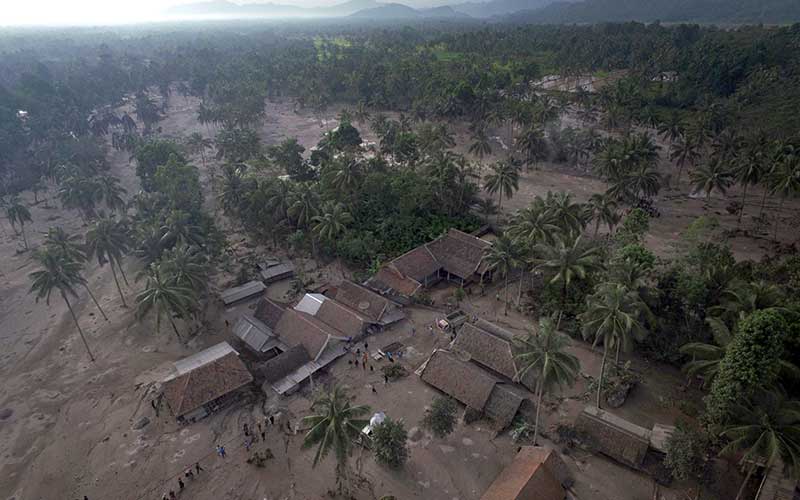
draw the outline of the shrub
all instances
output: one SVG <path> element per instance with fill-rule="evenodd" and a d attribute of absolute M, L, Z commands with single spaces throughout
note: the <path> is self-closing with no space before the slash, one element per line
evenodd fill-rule
<path fill-rule="evenodd" d="M 437 438 L 444 438 L 452 432 L 455 426 L 456 420 L 457 405 L 454 399 L 447 397 L 437 397 L 432 403 L 431 407 L 427 410 L 422 422 L 422 426 L 430 430 Z"/>
<path fill-rule="evenodd" d="M 373 430 L 372 441 L 376 459 L 380 463 L 394 468 L 401 467 L 408 460 L 407 432 L 402 422 L 386 418 L 383 423 L 376 426 Z"/>
<path fill-rule="evenodd" d="M 666 456 L 663 463 L 670 471 L 674 479 L 680 481 L 699 476 L 702 470 L 705 459 L 704 452 L 708 445 L 708 440 L 701 432 L 679 421 L 674 432 L 666 441 Z"/>
<path fill-rule="evenodd" d="M 711 423 L 720 424 L 727 421 L 731 409 L 736 402 L 751 395 L 755 387 L 768 386 L 777 379 L 779 362 L 783 353 L 784 335 L 788 328 L 786 322 L 779 312 L 767 310 L 761 310 L 753 313 L 739 323 L 738 332 L 729 346 L 720 364 L 718 373 L 713 382 L 710 393 L 706 398 L 707 416 Z"/>

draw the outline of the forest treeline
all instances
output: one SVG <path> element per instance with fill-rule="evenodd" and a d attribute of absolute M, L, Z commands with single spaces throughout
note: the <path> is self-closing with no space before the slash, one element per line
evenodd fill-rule
<path fill-rule="evenodd" d="M 588 26 L 463 27 L 403 28 L 321 25 L 279 27 L 246 23 L 236 32 L 212 26 L 191 30 L 182 28 L 112 33 L 78 30 L 74 33 L 39 31 L 10 32 L 0 37 L 0 173 L 7 191 L 31 186 L 52 165 L 87 153 L 89 142 L 79 140 L 92 134 L 92 113 L 106 105 L 120 104 L 124 96 L 152 87 L 164 89 L 177 84 L 183 93 L 202 97 L 210 109 L 237 101 L 246 113 L 252 108 L 242 95 L 252 99 L 293 97 L 300 106 L 322 109 L 334 102 L 363 103 L 373 108 L 403 111 L 415 117 L 445 119 L 472 119 L 531 93 L 531 82 L 546 74 L 577 75 L 627 69 L 627 76 L 606 89 L 601 97 L 628 120 L 643 119 L 645 113 L 663 116 L 676 112 L 696 120 L 716 132 L 735 122 L 740 129 L 761 130 L 772 136 L 788 137 L 800 130 L 800 119 L 794 111 L 800 103 L 799 27 L 750 27 L 728 30 L 692 25 L 667 26 L 629 23 Z M 231 124 L 240 127 L 250 117 L 238 117 Z M 662 80 L 664 74 L 675 75 L 667 86 Z M 19 109 L 28 112 L 24 120 L 18 116 Z"/>

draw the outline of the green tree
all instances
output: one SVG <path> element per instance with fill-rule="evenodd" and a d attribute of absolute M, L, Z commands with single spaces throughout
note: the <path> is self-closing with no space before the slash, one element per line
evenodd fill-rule
<path fill-rule="evenodd" d="M 54 289 L 58 291 L 68 308 L 91 361 L 96 361 L 89 347 L 74 310 L 69 300 L 69 295 L 77 299 L 77 293 L 75 289 L 76 285 L 85 285 L 85 281 L 81 275 L 81 263 L 75 260 L 68 259 L 64 254 L 52 252 L 45 250 L 35 251 L 33 258 L 42 268 L 29 274 L 32 283 L 29 293 L 35 293 L 36 302 L 44 298 L 48 307 L 51 294 Z"/>
<path fill-rule="evenodd" d="M 533 261 L 537 268 L 543 272 L 549 279 L 549 285 L 560 286 L 561 291 L 559 320 L 557 324 L 557 329 L 560 324 L 560 320 L 566 308 L 567 291 L 570 284 L 577 279 L 584 280 L 592 272 L 602 267 L 599 261 L 599 247 L 584 244 L 582 237 L 578 236 L 570 240 L 557 236 L 552 244 L 544 243 L 537 244 L 534 248 L 535 257 Z"/>
<path fill-rule="evenodd" d="M 583 335 L 586 340 L 591 339 L 594 347 L 603 342 L 603 353 L 596 397 L 596 407 L 601 408 L 601 398 L 605 373 L 605 367 L 609 349 L 616 349 L 618 362 L 620 347 L 629 351 L 633 343 L 633 338 L 642 338 L 646 332 L 640 320 L 645 313 L 645 307 L 638 294 L 617 283 L 604 283 L 599 286 L 594 294 L 587 299 L 587 310 L 578 317 L 582 325 Z"/>
<path fill-rule="evenodd" d="M 189 288 L 177 285 L 174 277 L 165 275 L 157 264 L 152 264 L 147 272 L 147 279 L 144 289 L 136 296 L 137 316 L 140 321 L 151 312 L 155 312 L 156 333 L 160 333 L 161 315 L 166 315 L 176 336 L 181 343 L 183 340 L 174 321 L 174 316 L 185 317 L 190 310 L 194 309 L 197 299 L 193 290 Z"/>
<path fill-rule="evenodd" d="M 502 200 L 504 195 L 509 200 L 519 188 L 519 168 L 511 162 L 501 162 L 492 166 L 492 172 L 484 177 L 484 188 L 491 194 L 498 193 L 499 202 L 499 206 L 502 207 Z"/>
<path fill-rule="evenodd" d="M 458 407 L 455 400 L 447 396 L 437 397 L 432 401 L 430 408 L 426 410 L 425 414 L 421 423 L 423 427 L 430 430 L 435 436 L 441 439 L 447 436 L 454 430 L 457 418 L 456 414 Z"/>
<path fill-rule="evenodd" d="M 615 225 L 619 223 L 621 217 L 617 211 L 617 204 L 615 200 L 607 194 L 596 193 L 591 196 L 587 205 L 588 217 L 595 221 L 594 237 L 597 237 L 601 223 L 606 225 L 611 233 Z"/>
<path fill-rule="evenodd" d="M 408 448 L 407 443 L 408 435 L 402 421 L 396 421 L 387 417 L 384 421 L 373 429 L 371 440 L 377 461 L 392 468 L 398 468 L 404 465 L 408 458 Z"/>
<path fill-rule="evenodd" d="M 541 318 L 538 331 L 524 339 L 517 340 L 517 346 L 520 351 L 515 357 L 519 360 L 522 369 L 519 373 L 520 380 L 529 372 L 535 373 L 537 382 L 537 406 L 534 428 L 533 445 L 537 443 L 539 420 L 543 394 L 550 391 L 554 387 L 571 386 L 580 370 L 580 363 L 578 358 L 566 351 L 570 344 L 569 337 L 558 331 L 552 318 Z"/>
<path fill-rule="evenodd" d="M 706 164 L 697 169 L 691 173 L 691 179 L 695 191 L 701 191 L 705 193 L 706 197 L 706 206 L 709 203 L 712 192 L 717 191 L 724 195 L 733 182 L 733 175 L 719 160 L 713 159 Z"/>
<path fill-rule="evenodd" d="M 119 185 L 119 179 L 110 175 L 102 175 L 97 178 L 97 197 L 104 202 L 107 208 L 113 212 L 118 211 L 122 211 L 125 207 L 125 202 L 123 197 L 126 193 L 125 189 Z"/>
<path fill-rule="evenodd" d="M 102 216 L 89 230 L 86 235 L 86 250 L 89 258 L 96 257 L 99 265 L 103 267 L 106 263 L 110 265 L 117 289 L 124 307 L 128 307 L 117 276 L 117 268 L 124 275 L 121 265 L 122 259 L 130 251 L 130 236 L 126 223 L 110 217 Z"/>
<path fill-rule="evenodd" d="M 504 314 L 507 315 L 509 298 L 509 280 L 510 274 L 516 269 L 520 269 L 522 262 L 519 249 L 514 240 L 504 235 L 497 239 L 489 249 L 484 259 L 489 269 L 497 273 L 504 278 L 505 297 Z"/>
<path fill-rule="evenodd" d="M 352 400 L 344 388 L 337 385 L 317 395 L 310 409 L 316 413 L 303 417 L 303 425 L 309 429 L 303 440 L 303 448 L 310 448 L 316 446 L 316 450 L 313 462 L 313 467 L 317 466 L 320 461 L 332 453 L 337 461 L 335 470 L 337 487 L 340 494 L 344 492 L 349 498 L 350 492 L 350 485 L 348 461 L 356 441 L 361 435 L 361 429 L 368 424 L 368 420 L 363 418 L 370 411 L 367 405 L 353 405 Z"/>
<path fill-rule="evenodd" d="M 491 141 L 486 132 L 485 127 L 479 127 L 472 133 L 472 143 L 469 148 L 469 153 L 475 155 L 481 160 L 492 153 Z"/>
<path fill-rule="evenodd" d="M 720 362 L 717 374 L 712 384 L 710 393 L 706 398 L 707 416 L 712 424 L 723 424 L 729 421 L 736 403 L 741 398 L 751 396 L 758 387 L 768 387 L 777 379 L 783 352 L 784 337 L 788 327 L 782 315 L 773 310 L 760 310 L 749 315 L 739 323 L 736 334 L 728 346 L 724 357 Z"/>
<path fill-rule="evenodd" d="M 198 132 L 194 132 L 186 140 L 186 145 L 191 153 L 192 154 L 199 154 L 204 168 L 206 167 L 206 160 L 205 151 L 213 148 L 213 141 L 209 138 L 204 138 L 202 134 Z"/>
<path fill-rule="evenodd" d="M 323 206 L 322 214 L 314 216 L 312 219 L 313 224 L 312 231 L 320 240 L 333 246 L 339 237 L 345 230 L 346 225 L 352 222 L 352 216 L 346 210 L 343 204 L 329 202 Z"/>
<path fill-rule="evenodd" d="M 781 196 L 781 200 L 777 211 L 774 232 L 774 238 L 777 242 L 777 236 L 780 219 L 779 216 L 782 211 L 785 200 L 790 197 L 794 197 L 800 194 L 800 155 L 786 155 L 775 167 L 769 178 L 770 193 Z"/>
<path fill-rule="evenodd" d="M 749 480 L 759 463 L 764 463 L 765 475 L 769 474 L 770 469 L 781 462 L 792 477 L 797 478 L 800 474 L 800 401 L 790 400 L 780 391 L 767 389 L 760 391 L 743 404 L 737 404 L 733 413 L 735 421 L 721 432 L 722 437 L 731 441 L 721 450 L 721 454 L 732 453 L 741 454 L 740 464 L 748 470 L 747 475 L 735 499 L 740 499 Z"/>
<path fill-rule="evenodd" d="M 676 162 L 679 168 L 678 175 L 676 182 L 676 186 L 680 186 L 680 181 L 683 171 L 686 166 L 693 167 L 701 157 L 700 149 L 694 140 L 689 136 L 683 133 L 678 143 L 672 145 L 672 151 L 670 155 L 670 159 Z"/>
<path fill-rule="evenodd" d="M 6 212 L 6 216 L 16 234 L 18 223 L 22 234 L 22 241 L 25 246 L 26 251 L 28 248 L 28 238 L 25 234 L 25 222 L 32 222 L 31 213 L 27 206 L 24 205 L 18 196 L 13 196 L 5 204 Z"/>
<path fill-rule="evenodd" d="M 164 275 L 168 277 L 177 286 L 188 289 L 193 290 L 196 294 L 207 289 L 207 283 L 209 271 L 208 259 L 198 246 L 190 246 L 185 243 L 181 243 L 173 248 L 164 252 L 160 261 L 160 266 Z"/>

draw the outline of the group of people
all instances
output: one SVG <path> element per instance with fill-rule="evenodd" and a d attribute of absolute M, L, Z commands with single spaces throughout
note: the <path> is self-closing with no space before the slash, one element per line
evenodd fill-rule
<path fill-rule="evenodd" d="M 185 488 L 186 484 L 183 479 L 185 478 L 188 481 L 194 479 L 195 475 L 199 476 L 200 472 L 204 471 L 201 465 L 197 461 L 193 467 L 188 468 L 183 474 L 183 476 L 179 475 L 177 479 L 178 485 L 178 493 L 182 492 Z M 171 490 L 167 493 L 163 493 L 162 500 L 175 500 L 177 497 L 175 490 Z M 224 454 L 224 447 L 223 452 Z"/>

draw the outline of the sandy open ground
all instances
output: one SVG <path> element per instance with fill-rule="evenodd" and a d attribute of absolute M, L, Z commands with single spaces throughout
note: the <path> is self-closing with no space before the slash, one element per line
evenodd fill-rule
<path fill-rule="evenodd" d="M 111 321 L 105 321 L 85 294 L 75 301 L 76 312 L 98 359 L 90 364 L 67 310 L 59 297 L 37 305 L 29 294 L 30 253 L 18 253 L 21 243 L 4 221 L 0 235 L 0 471 L 0 498 L 21 500 L 56 499 L 160 499 L 164 492 L 177 488 L 175 476 L 198 461 L 205 469 L 180 496 L 195 499 L 322 499 L 333 484 L 333 464 L 328 460 L 312 470 L 312 452 L 300 450 L 301 435 L 270 427 L 266 443 L 256 443 L 256 450 L 269 447 L 276 457 L 261 470 L 245 463 L 241 425 L 261 422 L 266 411 L 280 408 L 292 424 L 308 412 L 310 388 L 282 401 L 264 401 L 255 389 L 250 400 L 190 426 L 178 426 L 169 415 L 156 416 L 149 404 L 153 384 L 165 376 L 174 360 L 231 337 L 224 320 L 233 321 L 250 303 L 226 311 L 213 304 L 204 329 L 186 346 L 181 346 L 167 330 L 156 336 L 152 321 L 136 322 L 132 309 L 124 307 L 114 287 L 109 268 L 90 263 L 86 276 Z M 484 421 L 460 427 L 444 441 L 423 434 L 411 444 L 411 459 L 403 470 L 391 471 L 377 465 L 368 452 L 359 453 L 357 463 L 367 481 L 358 491 L 358 499 L 373 499 L 390 493 L 399 499 L 476 500 L 513 456 L 516 446 L 506 434 L 495 437 Z M 361 372 L 340 359 L 327 375 L 351 386 L 357 400 L 415 427 L 436 392 L 413 375 L 384 387 L 378 373 Z M 581 451 L 566 459 L 577 478 L 574 492 L 579 499 L 652 499 L 653 480 L 603 459 Z M 670 424 L 679 414 L 674 401 L 698 395 L 678 391 L 683 380 L 678 370 L 634 360 L 645 381 L 618 413 L 645 427 L 657 422 Z M 663 216 L 653 222 L 648 245 L 658 253 L 667 255 L 679 234 L 698 214 L 715 213 L 727 229 L 735 228 L 737 219 L 723 208 L 739 194 L 733 189 L 727 197 L 715 197 L 707 213 L 702 200 L 690 199 L 684 185 L 680 191 L 667 191 L 656 202 Z M 297 114 L 289 103 L 269 103 L 261 135 L 266 144 L 295 136 L 307 148 L 314 145 L 324 131 L 335 125 L 333 110 L 322 119 L 305 112 Z M 552 190 L 569 190 L 579 201 L 604 188 L 602 183 L 570 169 L 543 164 L 541 170 L 524 175 L 519 193 L 503 207 L 510 211 L 526 205 L 532 196 Z M 413 371 L 436 346 L 443 346 L 449 340 L 425 329 L 442 311 L 414 307 L 408 311 L 418 333 L 413 336 L 407 320 L 369 342 L 381 346 L 397 340 L 409 347 L 404 362 Z M 31 203 L 33 222 L 27 229 L 32 248 L 38 245 L 48 227 L 58 225 L 78 234 L 85 231 L 77 214 Z M 165 134 L 183 138 L 195 131 L 209 133 L 195 121 L 194 101 L 174 96 L 169 116 L 161 123 Z M 570 423 L 586 402 L 584 381 L 547 407 L 545 431 L 560 422 Z M 466 308 L 518 330 L 530 328 L 529 320 L 513 312 L 504 317 L 491 289 L 484 298 L 471 298 Z M 731 241 L 738 256 L 756 258 L 771 250 L 772 244 L 762 237 L 765 228 L 747 216 L 741 228 L 760 238 L 738 237 Z M 110 170 L 132 194 L 139 183 L 125 153 L 109 150 Z M 781 214 L 784 222 L 783 242 L 795 240 L 798 204 L 786 203 Z M 583 344 L 574 346 L 585 373 L 597 374 L 600 356 Z M 215 444 L 225 443 L 230 454 L 226 460 L 213 456 Z M 125 290 L 130 305 L 141 285 L 132 280 Z M 202 172 L 210 211 L 215 209 L 206 171 Z M 685 498 L 679 489 L 661 491 L 665 499 Z M 465 148 L 465 127 L 458 128 L 459 149 Z M 131 257 L 125 267 L 131 278 L 138 265 Z M 220 274 L 211 286 L 220 286 L 232 277 Z M 145 416 L 151 423 L 136 431 L 132 428 Z M 275 285 L 269 294 L 282 295 L 286 285 Z M 229 229 L 232 242 L 244 238 Z M 754 205 L 761 194 L 751 193 Z M 369 132 L 363 131 L 366 139 L 375 140 Z"/>

